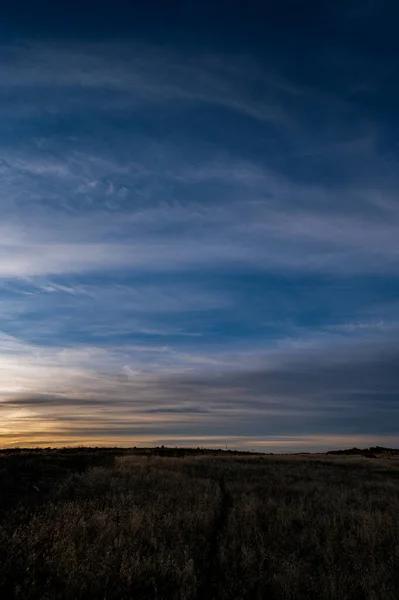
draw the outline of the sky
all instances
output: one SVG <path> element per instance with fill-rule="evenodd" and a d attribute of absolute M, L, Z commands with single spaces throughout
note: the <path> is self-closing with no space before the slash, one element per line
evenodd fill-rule
<path fill-rule="evenodd" d="M 30 3 L 18 0 L 3 8 L 0 33 L 0 446 L 137 445 L 224 447 L 272 452 L 307 451 L 370 445 L 399 446 L 399 154 L 398 5 L 382 0 L 203 2 L 193 0 L 162 2 L 36 2 L 34 14 Z"/>

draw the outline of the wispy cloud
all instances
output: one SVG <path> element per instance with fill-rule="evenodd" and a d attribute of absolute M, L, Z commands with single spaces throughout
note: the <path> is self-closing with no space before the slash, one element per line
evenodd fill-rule
<path fill-rule="evenodd" d="M 300 429 L 304 444 L 310 435 L 322 441 L 322 433 L 328 439 L 338 431 L 349 439 L 350 435 L 371 439 L 376 435 L 394 438 L 397 433 L 394 425 L 398 410 L 396 400 L 399 384 L 396 367 L 397 351 L 393 338 L 389 344 L 378 336 L 366 350 L 362 342 L 338 343 L 332 353 L 329 344 L 309 346 L 305 349 L 295 348 L 258 353 L 258 367 L 253 369 L 254 356 L 241 353 L 226 355 L 197 357 L 191 352 L 179 357 L 179 365 L 168 349 L 149 347 L 114 348 L 107 351 L 94 348 L 44 350 L 23 344 L 12 338 L 2 336 L 2 374 L 3 388 L 0 409 L 4 418 L 3 437 L 13 439 L 23 434 L 33 442 L 46 431 L 59 435 L 73 430 L 73 438 L 85 436 L 86 441 L 116 439 L 119 435 L 130 440 L 178 437 L 212 436 L 216 439 L 233 438 L 255 439 L 255 445 L 276 441 L 276 429 L 287 440 Z M 167 361 L 153 357 L 166 352 Z M 145 362 L 149 351 L 154 360 Z"/>
<path fill-rule="evenodd" d="M 218 442 L 267 445 L 269 439 L 278 447 L 319 446 L 321 433 L 331 440 L 341 436 L 394 435 L 398 383 L 396 373 L 397 286 L 393 277 L 399 266 L 399 204 L 395 152 L 383 124 L 363 117 L 352 97 L 296 84 L 248 57 L 186 53 L 125 42 L 116 44 L 3 44 L 0 62 L 2 139 L 0 145 L 1 204 L 0 243 L 0 380 L 1 441 L 19 440 L 97 441 L 121 439 Z"/>
<path fill-rule="evenodd" d="M 18 167 L 8 164 L 8 175 L 5 179 L 5 219 L 1 228 L 0 255 L 0 273 L 4 277 L 87 272 L 92 270 L 121 268 L 164 270 L 209 267 L 237 262 L 266 269 L 343 272 L 391 271 L 397 268 L 399 213 L 392 197 L 388 194 L 384 203 L 380 194 L 375 200 L 371 191 L 335 190 L 306 186 L 277 177 L 258 165 L 234 160 L 225 160 L 179 170 L 177 163 L 166 164 L 156 175 L 161 188 L 173 184 L 173 193 L 163 198 L 160 189 L 153 189 L 153 173 L 144 165 L 138 170 L 141 174 L 140 188 L 145 197 L 145 203 L 135 198 L 136 175 L 125 166 L 124 184 L 115 182 L 116 172 L 111 172 L 105 181 L 81 193 L 83 181 L 100 181 L 101 164 L 87 177 L 74 173 L 66 158 L 66 167 L 34 166 L 34 180 Z M 197 194 L 212 195 L 205 203 L 198 200 L 182 200 L 193 185 Z M 92 158 L 81 156 L 80 171 L 93 169 Z M 112 183 L 113 189 L 109 200 L 107 191 Z M 34 207 L 26 201 L 36 197 Z M 218 188 L 213 192 L 208 188 L 216 183 Z M 14 199 L 7 207 L 7 198 Z M 117 190 L 124 189 L 122 197 Z"/>
<path fill-rule="evenodd" d="M 84 92 L 105 89 L 109 92 L 99 103 L 95 100 L 96 108 L 126 109 L 151 103 L 156 105 L 176 102 L 197 104 L 204 103 L 223 107 L 261 121 L 267 122 L 284 120 L 285 116 L 277 101 L 276 92 L 297 93 L 293 86 L 283 85 L 281 81 L 269 75 L 265 83 L 265 72 L 243 59 L 225 62 L 216 56 L 184 57 L 164 48 L 157 49 L 136 44 L 85 44 L 83 48 L 80 44 L 56 45 L 51 48 L 36 43 L 24 46 L 11 46 L 3 48 L 0 75 L 5 85 L 11 88 L 31 87 L 37 91 L 50 85 L 63 89 L 63 108 L 71 109 L 84 107 Z M 249 93 L 248 84 L 252 85 L 255 78 L 261 81 L 268 92 L 268 99 L 262 94 Z M 51 110 L 51 102 L 45 101 L 40 110 Z"/>

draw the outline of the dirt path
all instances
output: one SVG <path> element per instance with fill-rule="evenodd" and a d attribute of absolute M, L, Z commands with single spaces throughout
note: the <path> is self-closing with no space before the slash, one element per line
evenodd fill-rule
<path fill-rule="evenodd" d="M 218 593 L 218 585 L 221 580 L 221 574 L 222 568 L 220 553 L 222 539 L 232 505 L 232 499 L 226 488 L 226 484 L 224 478 L 219 479 L 220 493 L 220 503 L 218 512 L 215 518 L 211 536 L 209 542 L 208 556 L 206 557 L 205 566 L 202 574 L 197 596 L 197 600 L 212 600 L 216 598 Z"/>

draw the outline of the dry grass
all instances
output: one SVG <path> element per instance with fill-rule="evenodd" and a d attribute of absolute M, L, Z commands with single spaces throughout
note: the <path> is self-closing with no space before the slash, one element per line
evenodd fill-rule
<path fill-rule="evenodd" d="M 398 461 L 319 457 L 194 457 L 185 459 L 135 456 L 117 458 L 113 466 L 91 468 L 56 481 L 40 503 L 22 503 L 16 508 L 7 510 L 0 528 L 0 598 L 32 600 L 73 599 L 171 599 L 182 600 L 223 599 L 396 600 L 399 596 L 399 467 Z"/>

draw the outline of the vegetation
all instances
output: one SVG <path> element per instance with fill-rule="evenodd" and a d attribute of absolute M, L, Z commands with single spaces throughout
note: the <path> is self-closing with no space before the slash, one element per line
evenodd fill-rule
<path fill-rule="evenodd" d="M 397 600 L 399 593 L 399 461 L 395 454 L 384 452 L 381 458 L 370 458 L 363 455 L 302 455 L 290 456 L 182 451 L 159 449 L 155 451 L 89 450 L 0 453 L 0 598 L 21 600 L 90 599 L 166 599 L 187 600 L 218 599 Z"/>

